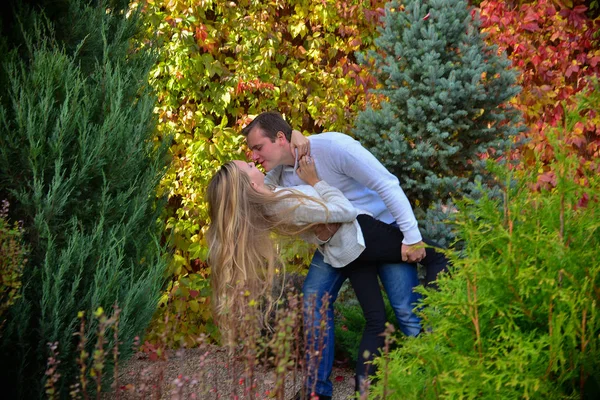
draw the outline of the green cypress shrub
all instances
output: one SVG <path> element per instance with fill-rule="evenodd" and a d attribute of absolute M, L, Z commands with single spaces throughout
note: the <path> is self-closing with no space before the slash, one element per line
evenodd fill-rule
<path fill-rule="evenodd" d="M 597 173 L 588 173 L 586 187 L 574 180 L 580 162 L 575 156 L 567 157 L 556 145 L 557 159 L 552 166 L 556 173 L 556 187 L 537 191 L 530 190 L 537 181 L 537 167 L 533 166 L 525 176 L 514 179 L 504 168 L 497 171 L 500 180 L 506 182 L 501 200 L 485 195 L 477 202 L 464 200 L 460 205 L 461 211 L 457 220 L 458 236 L 465 244 L 464 250 L 449 254 L 455 267 L 438 279 L 439 291 L 422 290 L 425 295 L 422 311 L 426 332 L 418 338 L 404 341 L 401 348 L 392 352 L 385 369 L 387 374 L 373 390 L 381 396 L 386 390 L 389 398 L 422 399 L 456 398 L 483 399 L 597 399 L 600 392 L 600 241 L 600 180 Z"/>
<path fill-rule="evenodd" d="M 158 222 L 164 203 L 156 200 L 155 190 L 165 170 L 165 147 L 152 141 L 155 128 L 154 97 L 147 83 L 147 74 L 153 62 L 152 54 L 133 50 L 131 39 L 136 32 L 137 18 L 135 12 L 127 16 L 127 5 L 62 1 L 64 14 L 45 17 L 35 9 L 23 10 L 13 19 L 14 27 L 23 33 L 20 43 L 14 34 L 5 42 L 12 52 L 2 58 L 3 79 L 7 82 L 0 101 L 0 193 L 11 201 L 11 215 L 23 221 L 25 233 L 31 252 L 23 273 L 23 292 L 8 314 L 1 346 L 3 388 L 10 398 L 29 398 L 42 396 L 49 343 L 58 342 L 60 380 L 56 386 L 63 397 L 67 396 L 76 372 L 78 312 L 83 310 L 89 317 L 87 343 L 93 346 L 96 322 L 90 316 L 100 307 L 109 310 L 116 303 L 121 309 L 119 327 L 120 353 L 124 359 L 130 354 L 135 336 L 142 335 L 156 308 L 162 284 L 165 264 L 160 243 L 162 224 Z"/>
<path fill-rule="evenodd" d="M 426 2 L 409 0 L 405 2 L 392 1 L 387 4 L 382 28 L 376 42 L 377 50 L 359 56 L 360 62 L 372 65 L 372 71 L 378 80 L 381 88 L 374 91 L 382 100 L 359 114 L 353 134 L 399 179 L 403 189 L 412 202 L 424 233 L 446 245 L 453 239 L 449 228 L 444 226 L 444 221 L 454 209 L 450 199 L 477 190 L 474 184 L 485 170 L 484 157 L 501 158 L 511 146 L 511 137 L 518 132 L 519 115 L 507 102 L 520 90 L 515 85 L 515 73 L 507 69 L 510 63 L 504 56 L 499 56 L 495 47 L 488 46 L 479 30 L 479 20 L 466 1 L 452 0 L 434 0 Z"/>

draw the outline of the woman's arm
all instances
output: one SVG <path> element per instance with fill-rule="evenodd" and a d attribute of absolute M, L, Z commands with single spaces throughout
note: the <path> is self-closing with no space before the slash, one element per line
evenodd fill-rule
<path fill-rule="evenodd" d="M 304 156 L 310 156 L 310 142 L 301 132 L 296 130 L 292 130 L 291 138 L 290 143 L 290 147 L 293 153 L 297 149 L 297 157 L 300 158 Z"/>
<path fill-rule="evenodd" d="M 300 178 L 311 185 L 313 189 L 301 186 L 292 189 L 302 193 L 310 197 L 304 198 L 285 198 L 285 190 L 279 192 L 285 207 L 292 210 L 294 214 L 294 221 L 298 224 L 323 223 L 334 223 L 353 222 L 358 214 L 358 212 L 354 207 L 338 189 L 331 186 L 319 179 L 313 161 L 308 157 L 304 157 L 299 161 L 299 166 L 296 172 Z M 312 196 L 315 200 L 310 199 Z"/>
<path fill-rule="evenodd" d="M 306 186 L 300 186 L 289 188 L 290 193 L 296 192 L 304 195 L 307 197 L 287 196 L 287 188 L 276 192 L 282 198 L 277 208 L 276 212 L 293 212 L 293 223 L 300 225 L 316 223 L 336 223 L 353 222 L 358 214 L 358 212 L 339 190 L 330 186 L 323 181 L 319 181 L 314 187 Z"/>

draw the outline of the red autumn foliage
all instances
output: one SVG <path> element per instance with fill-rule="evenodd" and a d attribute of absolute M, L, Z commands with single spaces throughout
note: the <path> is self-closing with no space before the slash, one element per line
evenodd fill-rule
<path fill-rule="evenodd" d="M 590 93 L 593 89 L 591 77 L 597 77 L 600 69 L 600 39 L 594 36 L 599 30 L 600 22 L 598 18 L 591 20 L 586 15 L 586 7 L 580 4 L 569 9 L 559 1 L 539 0 L 523 4 L 493 0 L 482 2 L 480 6 L 482 28 L 489 34 L 488 41 L 499 46 L 499 51 L 505 51 L 515 68 L 520 71 L 519 83 L 523 88 L 521 93 L 515 100 L 515 104 L 523 113 L 529 131 L 524 134 L 529 141 L 520 148 L 518 153 L 523 165 L 530 165 L 540 158 L 545 165 L 555 157 L 547 135 L 550 130 L 558 128 L 560 143 L 579 156 L 583 168 L 597 169 L 600 156 L 600 119 L 594 107 L 581 107 L 575 95 L 579 93 Z M 552 174 L 546 165 L 540 173 L 540 186 L 553 185 Z M 582 121 L 567 127 L 565 115 L 574 110 L 580 115 Z"/>

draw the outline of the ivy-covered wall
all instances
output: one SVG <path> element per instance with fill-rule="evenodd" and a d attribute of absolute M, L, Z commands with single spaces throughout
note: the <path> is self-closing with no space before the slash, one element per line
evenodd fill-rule
<path fill-rule="evenodd" d="M 208 285 L 206 278 L 210 272 L 204 262 L 207 250 L 204 237 L 208 221 L 203 194 L 209 178 L 222 163 L 233 158 L 244 158 L 247 150 L 239 132 L 252 116 L 264 111 L 278 109 L 294 127 L 307 133 L 316 133 L 326 130 L 349 132 L 358 111 L 363 109 L 375 81 L 355 59 L 355 52 L 372 48 L 377 26 L 384 2 L 379 0 L 361 1 L 276 0 L 268 1 L 153 1 L 146 5 L 146 35 L 139 39 L 143 46 L 157 45 L 159 60 L 150 76 L 150 83 L 158 92 L 159 137 L 172 136 L 172 167 L 163 181 L 161 192 L 169 195 L 166 238 L 173 255 L 170 269 L 173 285 L 163 299 L 163 305 L 171 295 L 170 310 L 180 315 L 181 326 L 176 330 L 174 342 L 189 341 L 200 332 L 216 333 L 210 323 L 210 308 L 207 303 Z M 285 248 L 285 257 L 293 263 L 302 264 L 310 251 L 305 245 L 297 244 Z M 164 316 L 161 310 L 155 320 L 159 332 Z"/>

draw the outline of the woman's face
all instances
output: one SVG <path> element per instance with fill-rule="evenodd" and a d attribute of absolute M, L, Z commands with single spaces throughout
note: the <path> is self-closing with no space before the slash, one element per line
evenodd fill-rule
<path fill-rule="evenodd" d="M 246 162 L 239 160 L 234 160 L 233 162 L 240 170 L 248 175 L 252 183 L 256 184 L 260 187 L 264 186 L 264 174 L 259 170 L 255 166 L 254 162 Z"/>

